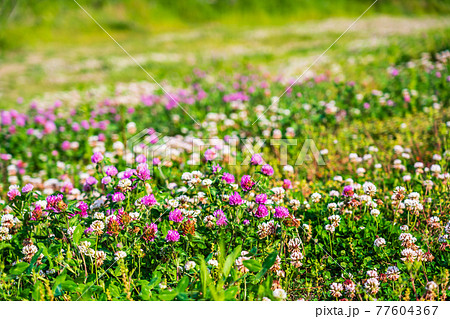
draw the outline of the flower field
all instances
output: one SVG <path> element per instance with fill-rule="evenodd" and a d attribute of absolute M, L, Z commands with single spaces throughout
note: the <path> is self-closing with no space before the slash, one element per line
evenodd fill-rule
<path fill-rule="evenodd" d="M 327 68 L 308 73 L 298 81 L 251 66 L 222 72 L 193 68 L 180 83 L 163 90 L 153 82 L 143 81 L 61 92 L 28 100 L 18 99 L 14 106 L 0 111 L 0 300 L 282 300 L 449 300 L 450 288 L 450 144 L 450 64 L 450 52 L 437 44 L 434 50 L 368 69 L 372 81 L 354 71 L 354 81 L 342 78 L 343 71 Z M 359 65 L 346 56 L 344 70 L 355 70 Z M 373 52 L 374 59 L 387 60 L 388 52 Z"/>

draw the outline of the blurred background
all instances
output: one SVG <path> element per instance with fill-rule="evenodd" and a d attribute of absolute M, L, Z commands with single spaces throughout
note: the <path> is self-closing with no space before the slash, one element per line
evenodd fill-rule
<path fill-rule="evenodd" d="M 294 76 L 327 47 L 363 12 L 372 4 L 371 0 L 133 0 L 76 0 L 153 75 L 159 80 L 175 82 L 180 81 L 195 68 L 205 69 L 215 74 L 253 65 L 273 73 Z M 106 85 L 122 81 L 149 80 L 146 76 L 79 7 L 73 0 L 0 0 L 0 107 L 7 108 L 20 97 L 30 99 L 45 92 L 88 88 L 101 83 Z M 423 50 L 436 51 L 448 48 L 450 0 L 380 0 L 330 53 L 340 55 L 356 50 L 376 50 L 388 46 L 385 56 L 388 64 L 416 56 Z"/>

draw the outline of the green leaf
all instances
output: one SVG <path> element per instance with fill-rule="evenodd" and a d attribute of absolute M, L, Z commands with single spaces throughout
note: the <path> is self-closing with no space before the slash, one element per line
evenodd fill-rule
<path fill-rule="evenodd" d="M 78 225 L 75 229 L 73 233 L 73 240 L 75 244 L 78 244 L 83 234 L 84 230 L 82 226 L 80 225 Z"/>
<path fill-rule="evenodd" d="M 179 292 L 184 292 L 187 288 L 189 285 L 189 278 L 186 276 L 184 276 L 179 282 L 177 285 L 176 291 Z"/>
<path fill-rule="evenodd" d="M 275 251 L 268 255 L 268 256 L 264 261 L 262 265 L 263 268 L 267 269 L 267 270 L 271 268 L 275 262 L 278 254 L 279 253 Z"/>
<path fill-rule="evenodd" d="M 37 281 L 35 285 L 33 290 L 32 297 L 34 301 L 39 301 L 41 300 L 41 296 L 42 284 L 40 281 Z"/>
<path fill-rule="evenodd" d="M 31 265 L 25 262 L 19 262 L 21 263 L 17 263 L 9 272 L 10 275 L 19 275 L 23 273 L 23 272 Z"/>
<path fill-rule="evenodd" d="M 73 281 L 66 281 L 62 283 L 61 284 L 61 288 L 66 291 L 70 291 L 69 292 L 73 291 L 77 288 L 77 284 Z"/>
<path fill-rule="evenodd" d="M 202 289 L 203 297 L 205 298 L 208 285 L 208 277 L 209 279 L 208 269 L 207 269 L 205 260 L 202 257 L 200 264 L 200 277 L 202 285 Z"/>
<path fill-rule="evenodd" d="M 228 255 L 225 261 L 224 267 L 223 268 L 223 272 L 224 278 L 227 278 L 235 261 L 239 256 L 241 252 L 241 244 L 234 249 L 232 253 Z"/>
<path fill-rule="evenodd" d="M 253 282 L 255 284 L 260 281 L 273 264 L 275 263 L 276 259 L 278 253 L 276 251 L 274 252 L 273 252 L 267 257 L 263 263 L 262 268 L 256 276 Z"/>
<path fill-rule="evenodd" d="M 158 298 L 164 301 L 171 301 L 177 296 L 178 292 L 176 291 L 162 291 L 158 296 Z"/>
<path fill-rule="evenodd" d="M 257 260 L 244 260 L 243 263 L 245 267 L 249 269 L 249 270 L 253 272 L 257 272 L 261 270 L 262 268 L 262 267 L 261 263 Z"/>
<path fill-rule="evenodd" d="M 236 300 L 236 295 L 239 291 L 239 287 L 237 286 L 233 286 L 229 288 L 225 291 L 225 300 L 229 301 Z"/>

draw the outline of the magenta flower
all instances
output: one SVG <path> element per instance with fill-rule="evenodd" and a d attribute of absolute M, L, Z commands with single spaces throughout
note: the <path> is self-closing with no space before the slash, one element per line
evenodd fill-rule
<path fill-rule="evenodd" d="M 153 158 L 152 164 L 155 166 L 156 166 L 160 165 L 161 161 L 159 158 Z"/>
<path fill-rule="evenodd" d="M 260 204 L 257 208 L 256 212 L 254 214 L 255 217 L 262 218 L 266 217 L 269 214 L 268 209 L 264 204 Z"/>
<path fill-rule="evenodd" d="M 215 174 L 221 171 L 222 169 L 222 168 L 218 163 L 217 165 L 213 165 L 212 167 L 214 175 Z"/>
<path fill-rule="evenodd" d="M 58 213 L 60 212 L 67 207 L 65 203 L 63 201 L 63 195 L 61 194 L 57 194 L 59 195 L 51 195 L 46 198 L 47 205 L 46 209 L 48 210 L 52 210 L 53 212 Z"/>
<path fill-rule="evenodd" d="M 239 194 L 239 193 L 236 192 L 230 196 L 229 199 L 229 204 L 232 206 L 237 206 L 242 204 L 244 202 Z"/>
<path fill-rule="evenodd" d="M 157 204 L 157 202 L 153 194 L 151 194 L 146 196 L 145 196 L 140 199 L 141 204 L 147 206 L 153 206 Z"/>
<path fill-rule="evenodd" d="M 70 142 L 68 141 L 64 141 L 61 145 L 62 150 L 66 151 L 70 149 Z"/>
<path fill-rule="evenodd" d="M 14 187 L 10 187 L 10 189 L 7 194 L 7 195 L 9 199 L 10 200 L 14 200 L 15 198 L 16 197 L 21 196 L 21 195 L 20 191 L 16 188 Z"/>
<path fill-rule="evenodd" d="M 22 189 L 22 193 L 27 193 L 32 191 L 34 187 L 32 184 L 26 184 Z"/>
<path fill-rule="evenodd" d="M 275 206 L 275 210 L 274 217 L 277 218 L 285 218 L 289 216 L 289 212 L 287 208 L 281 206 L 277 206 L 276 208 Z"/>
<path fill-rule="evenodd" d="M 243 175 L 241 179 L 241 186 L 244 191 L 250 191 L 252 188 L 254 184 L 254 182 L 252 180 L 250 175 Z"/>
<path fill-rule="evenodd" d="M 158 229 L 156 224 L 154 223 L 149 224 L 151 225 L 147 224 L 144 228 L 143 239 L 148 242 L 149 241 L 153 242 L 155 240 Z"/>
<path fill-rule="evenodd" d="M 136 162 L 141 163 L 141 164 L 146 162 L 147 160 L 145 156 L 141 154 L 142 155 L 138 155 L 136 158 Z"/>
<path fill-rule="evenodd" d="M 116 193 L 112 195 L 112 201 L 115 202 L 120 202 L 124 200 L 125 200 L 125 196 L 124 194 L 120 192 L 116 192 Z"/>
<path fill-rule="evenodd" d="M 228 220 L 225 215 L 223 211 L 219 209 L 220 210 L 216 210 L 213 215 L 216 219 L 216 225 L 220 227 L 225 226 L 228 224 Z"/>
<path fill-rule="evenodd" d="M 211 149 L 206 150 L 204 156 L 205 160 L 208 161 L 213 161 L 217 156 L 216 150 L 213 148 L 209 148 Z"/>
<path fill-rule="evenodd" d="M 344 187 L 342 195 L 348 197 L 353 197 L 354 193 L 353 187 L 350 185 L 348 185 Z"/>
<path fill-rule="evenodd" d="M 169 230 L 167 235 L 165 239 L 166 239 L 167 242 L 175 242 L 179 241 L 180 236 L 178 232 L 175 230 Z"/>
<path fill-rule="evenodd" d="M 222 177 L 222 180 L 226 182 L 228 184 L 234 183 L 235 182 L 235 178 L 234 175 L 233 175 L 229 173 L 224 173 Z"/>
<path fill-rule="evenodd" d="M 255 198 L 255 202 L 259 204 L 265 204 L 265 203 L 267 200 L 267 195 L 265 194 L 257 194 Z"/>
<path fill-rule="evenodd" d="M 118 174 L 118 171 L 116 167 L 114 166 L 107 166 L 104 168 L 104 172 L 109 176 L 114 176 Z"/>
<path fill-rule="evenodd" d="M 288 179 L 284 179 L 283 183 L 283 187 L 285 190 L 292 189 L 293 187 L 291 181 Z"/>
<path fill-rule="evenodd" d="M 151 178 L 151 174 L 147 164 L 145 163 L 141 163 L 143 164 L 139 164 L 136 169 L 136 176 L 142 180 L 143 181 L 145 181 Z"/>
<path fill-rule="evenodd" d="M 251 165 L 261 165 L 265 162 L 264 161 L 261 155 L 259 154 L 254 154 L 251 158 Z"/>
<path fill-rule="evenodd" d="M 99 152 L 95 152 L 91 157 L 91 162 L 95 164 L 96 164 L 102 161 L 103 159 L 103 155 Z"/>
<path fill-rule="evenodd" d="M 266 164 L 262 166 L 261 170 L 262 174 L 266 175 L 267 176 L 272 176 L 274 173 L 274 171 L 271 165 L 267 164 Z"/>
<path fill-rule="evenodd" d="M 173 210 L 169 213 L 169 220 L 174 222 L 177 223 L 181 223 L 183 221 L 183 217 L 184 218 L 182 213 L 181 210 L 177 209 Z"/>
<path fill-rule="evenodd" d="M 89 206 L 84 202 L 82 201 L 77 204 L 77 208 L 81 211 L 77 213 L 79 214 L 79 215 L 84 218 L 88 216 L 88 212 Z"/>
<path fill-rule="evenodd" d="M 112 179 L 110 176 L 106 176 L 102 178 L 101 182 L 103 185 L 107 185 L 107 184 L 111 183 Z"/>

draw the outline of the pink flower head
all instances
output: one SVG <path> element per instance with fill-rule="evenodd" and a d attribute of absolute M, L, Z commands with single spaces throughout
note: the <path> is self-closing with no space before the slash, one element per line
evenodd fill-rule
<path fill-rule="evenodd" d="M 81 201 L 76 205 L 79 210 L 80 210 L 79 215 L 84 218 L 88 216 L 88 211 L 89 207 L 85 202 Z"/>
<path fill-rule="evenodd" d="M 118 174 L 118 171 L 116 167 L 111 165 L 112 166 L 107 166 L 104 168 L 104 172 L 109 176 L 114 176 Z"/>
<path fill-rule="evenodd" d="M 228 224 L 228 221 L 223 211 L 219 209 L 214 212 L 214 214 L 213 214 L 216 219 L 216 225 L 220 227 L 225 226 Z"/>
<path fill-rule="evenodd" d="M 234 175 L 233 175 L 229 173 L 224 173 L 222 177 L 222 180 L 226 182 L 227 184 L 231 184 L 235 182 L 235 178 Z"/>
<path fill-rule="evenodd" d="M 62 150 L 65 151 L 69 150 L 70 148 L 70 142 L 68 141 L 64 141 L 61 145 Z"/>
<path fill-rule="evenodd" d="M 267 195 L 265 194 L 257 194 L 255 198 L 255 202 L 259 204 L 265 204 L 265 203 L 267 200 Z"/>
<path fill-rule="evenodd" d="M 145 196 L 140 199 L 141 204 L 147 206 L 153 206 L 157 204 L 157 202 L 153 194 L 151 194 L 146 196 Z"/>
<path fill-rule="evenodd" d="M 221 171 L 222 169 L 222 168 L 218 163 L 217 165 L 213 165 L 212 168 L 214 174 L 215 174 Z"/>
<path fill-rule="evenodd" d="M 254 184 L 254 182 L 252 180 L 250 175 L 243 175 L 241 179 L 241 186 L 244 191 L 250 191 L 252 188 Z"/>
<path fill-rule="evenodd" d="M 177 209 L 173 210 L 169 213 L 169 220 L 174 222 L 177 223 L 181 223 L 183 221 L 183 217 L 184 218 L 182 213 L 181 210 Z"/>
<path fill-rule="evenodd" d="M 156 166 L 160 165 L 161 161 L 159 158 L 153 158 L 152 164 L 155 166 Z"/>
<path fill-rule="evenodd" d="M 143 239 L 148 242 L 149 241 L 153 242 L 155 240 L 158 229 L 156 224 L 154 223 L 149 224 L 151 225 L 147 224 L 144 228 Z"/>
<path fill-rule="evenodd" d="M 257 208 L 256 212 L 254 214 L 255 217 L 262 218 L 266 217 L 269 214 L 268 209 L 264 204 L 260 204 Z"/>
<path fill-rule="evenodd" d="M 22 193 L 28 193 L 32 191 L 34 187 L 32 184 L 26 184 L 22 189 Z"/>
<path fill-rule="evenodd" d="M 272 176 L 274 173 L 274 171 L 271 165 L 267 164 L 266 164 L 262 166 L 261 170 L 262 174 L 266 175 L 267 176 Z"/>
<path fill-rule="evenodd" d="M 166 239 L 167 242 L 175 242 L 179 241 L 180 236 L 178 232 L 175 230 L 169 230 L 167 235 L 165 239 Z"/>
<path fill-rule="evenodd" d="M 146 162 L 147 160 L 145 156 L 141 154 L 136 157 L 136 162 L 141 163 L 141 164 Z"/>
<path fill-rule="evenodd" d="M 214 148 L 210 148 L 205 151 L 204 157 L 206 161 L 213 161 L 217 156 L 216 150 Z"/>
<path fill-rule="evenodd" d="M 252 154 L 251 161 L 250 160 L 251 164 L 252 165 L 261 165 L 265 162 L 264 161 L 261 155 L 259 154 L 254 154 L 253 156 Z"/>
<path fill-rule="evenodd" d="M 112 179 L 110 176 L 106 176 L 102 178 L 101 183 L 104 185 L 109 185 L 107 184 L 111 183 Z"/>
<path fill-rule="evenodd" d="M 48 210 L 52 210 L 53 212 L 58 213 L 60 212 L 67 207 L 63 201 L 63 195 L 61 194 L 57 194 L 59 195 L 51 195 L 46 198 L 47 205 L 46 209 Z"/>
<path fill-rule="evenodd" d="M 116 193 L 112 195 L 112 201 L 115 202 L 120 202 L 124 200 L 125 200 L 125 196 L 124 194 L 120 192 L 116 192 Z"/>
<path fill-rule="evenodd" d="M 151 173 L 146 163 L 141 163 L 143 164 L 139 164 L 136 169 L 136 176 L 142 180 L 145 181 L 151 178 Z"/>
<path fill-rule="evenodd" d="M 287 208 L 281 206 L 277 206 L 276 208 L 275 206 L 275 210 L 274 217 L 277 218 L 285 218 L 289 216 L 289 212 Z"/>
<path fill-rule="evenodd" d="M 21 196 L 21 194 L 19 190 L 15 187 L 11 187 L 7 194 L 8 197 L 11 201 L 15 199 L 16 197 Z"/>
<path fill-rule="evenodd" d="M 286 190 L 294 188 L 292 186 L 292 185 L 291 181 L 288 179 L 284 179 L 283 184 L 283 188 Z"/>
<path fill-rule="evenodd" d="M 354 193 L 353 187 L 350 185 L 348 185 L 344 187 L 342 195 L 348 197 L 353 197 Z"/>
<path fill-rule="evenodd" d="M 99 152 L 95 152 L 91 157 L 91 162 L 95 164 L 96 164 L 102 161 L 103 159 L 103 155 Z"/>
<path fill-rule="evenodd" d="M 230 196 L 229 199 L 229 204 L 232 206 L 237 206 L 242 204 L 244 202 L 239 194 L 239 193 L 236 192 Z"/>

